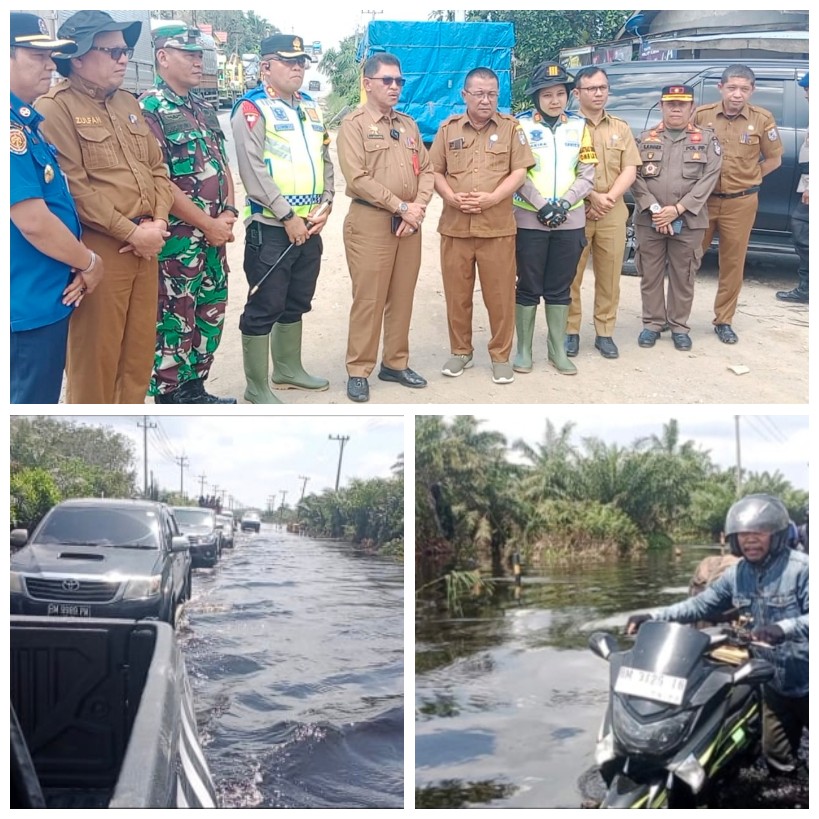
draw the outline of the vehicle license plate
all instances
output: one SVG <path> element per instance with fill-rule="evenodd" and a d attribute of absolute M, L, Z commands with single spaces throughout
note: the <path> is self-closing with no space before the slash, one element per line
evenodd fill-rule
<path fill-rule="evenodd" d="M 85 617 L 91 617 L 90 606 L 70 604 L 49 604 L 47 612 L 49 616 Z"/>
<path fill-rule="evenodd" d="M 615 686 L 616 693 L 626 694 L 646 699 L 677 705 L 681 704 L 684 695 L 686 684 L 685 678 L 633 668 L 621 667 Z"/>

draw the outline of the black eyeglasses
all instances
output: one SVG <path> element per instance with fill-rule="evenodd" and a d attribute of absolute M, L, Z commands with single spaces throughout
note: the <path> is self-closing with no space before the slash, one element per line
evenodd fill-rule
<path fill-rule="evenodd" d="M 125 48 L 121 47 L 105 47 L 91 46 L 89 50 L 93 50 L 103 52 L 107 54 L 117 63 L 123 56 L 127 56 L 130 60 L 133 56 L 134 52 L 134 48 L 129 47 Z"/>
<path fill-rule="evenodd" d="M 406 84 L 406 79 L 402 77 L 382 76 L 379 77 L 374 76 L 370 77 L 367 77 L 367 79 L 376 80 L 381 80 L 384 85 L 388 87 L 394 84 L 401 88 Z"/>
<path fill-rule="evenodd" d="M 270 56 L 268 60 L 294 65 L 293 64 L 306 68 L 312 61 L 306 57 L 290 57 Z"/>

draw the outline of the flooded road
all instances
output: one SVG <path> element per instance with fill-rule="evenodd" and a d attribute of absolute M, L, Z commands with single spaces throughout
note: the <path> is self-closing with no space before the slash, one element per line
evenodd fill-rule
<path fill-rule="evenodd" d="M 592 764 L 597 733 L 608 701 L 609 665 L 587 649 L 588 634 L 597 630 L 621 632 L 630 614 L 677 601 L 687 595 L 689 579 L 699 561 L 714 550 L 685 547 L 677 558 L 671 551 L 652 553 L 642 561 L 583 565 L 545 571 L 543 576 L 525 578 L 519 601 L 511 584 L 498 584 L 491 602 L 479 608 L 465 608 L 463 617 L 451 617 L 430 604 L 419 604 L 416 614 L 416 807 L 580 808 L 589 783 L 579 784 Z M 791 795 L 767 794 L 765 778 L 750 771 L 739 793 L 732 794 L 733 807 L 795 807 Z"/>
<path fill-rule="evenodd" d="M 364 554 L 347 543 L 317 541 L 289 534 L 263 523 L 260 535 L 236 533 L 236 548 L 226 550 L 214 570 L 194 570 L 193 598 L 187 605 L 178 631 L 194 692 L 198 726 L 222 807 L 403 807 L 403 567 L 392 560 Z"/>

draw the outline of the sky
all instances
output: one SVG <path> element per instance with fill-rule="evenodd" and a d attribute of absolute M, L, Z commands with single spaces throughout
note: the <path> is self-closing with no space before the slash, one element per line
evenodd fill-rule
<path fill-rule="evenodd" d="M 736 463 L 735 413 L 719 406 L 621 407 L 607 405 L 552 409 L 525 407 L 488 407 L 483 411 L 471 412 L 475 417 L 486 420 L 481 429 L 497 430 L 505 435 L 509 445 L 521 438 L 532 446 L 543 441 L 547 417 L 559 431 L 568 422 L 575 422 L 573 442 L 579 445 L 583 437 L 598 437 L 606 442 L 629 446 L 638 438 L 662 434 L 662 428 L 672 417 L 679 422 L 681 442 L 692 440 L 702 449 L 710 452 L 713 461 L 724 468 L 734 467 Z M 756 472 L 780 472 L 797 488 L 807 490 L 809 485 L 809 426 L 807 414 L 785 415 L 763 415 L 748 414 L 739 416 L 741 462 L 744 470 Z"/>
<path fill-rule="evenodd" d="M 214 486 L 226 489 L 225 500 L 233 494 L 235 503 L 266 510 L 269 495 L 276 495 L 275 509 L 281 504 L 281 492 L 286 491 L 285 503 L 290 506 L 300 498 L 303 484 L 299 476 L 307 476 L 306 495 L 334 488 L 341 444 L 328 436 L 350 436 L 344 445 L 340 486 L 344 487 L 353 478 L 390 477 L 390 468 L 404 450 L 404 421 L 396 416 L 276 417 L 244 416 L 225 417 L 152 415 L 147 420 L 159 426 L 148 431 L 148 463 L 160 487 L 178 491 L 180 486 L 180 467 L 173 458 L 187 457 L 190 466 L 183 472 L 184 488 L 189 497 L 200 497 L 200 475 L 205 474 L 205 494 L 214 494 Z M 136 426 L 143 423 L 143 416 L 61 416 L 65 419 L 84 424 L 105 426 L 123 434 L 133 441 L 138 487 L 143 486 L 143 429 Z"/>

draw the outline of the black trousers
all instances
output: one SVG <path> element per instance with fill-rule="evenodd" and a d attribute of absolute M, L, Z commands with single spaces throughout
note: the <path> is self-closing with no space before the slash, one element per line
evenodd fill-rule
<path fill-rule="evenodd" d="M 530 229 L 518 229 L 516 239 L 517 276 L 516 303 L 523 306 L 537 306 L 542 297 L 546 304 L 571 305 L 571 287 L 582 252 L 587 243 L 584 228 L 570 230 L 543 231 Z"/>
<path fill-rule="evenodd" d="M 797 752 L 799 748 L 803 729 L 808 730 L 808 696 L 792 698 L 784 696 L 766 685 L 763 690 L 763 753 L 769 765 L 776 770 L 787 773 L 794 771 L 798 764 Z"/>
<path fill-rule="evenodd" d="M 798 277 L 798 288 L 807 293 L 809 289 L 809 229 L 808 216 L 809 206 L 804 204 L 800 201 L 795 207 L 791 216 L 790 225 L 794 247 L 799 258 Z"/>
<path fill-rule="evenodd" d="M 247 301 L 239 323 L 241 334 L 251 336 L 268 335 L 275 323 L 290 324 L 300 321 L 303 315 L 310 311 L 319 273 L 323 246 L 321 236 L 317 235 L 310 238 L 304 245 L 293 247 L 282 261 L 268 277 L 257 293 Z M 244 269 L 249 286 L 255 286 L 290 244 L 286 231 L 281 228 L 254 222 L 247 226 L 244 259 Z"/>

